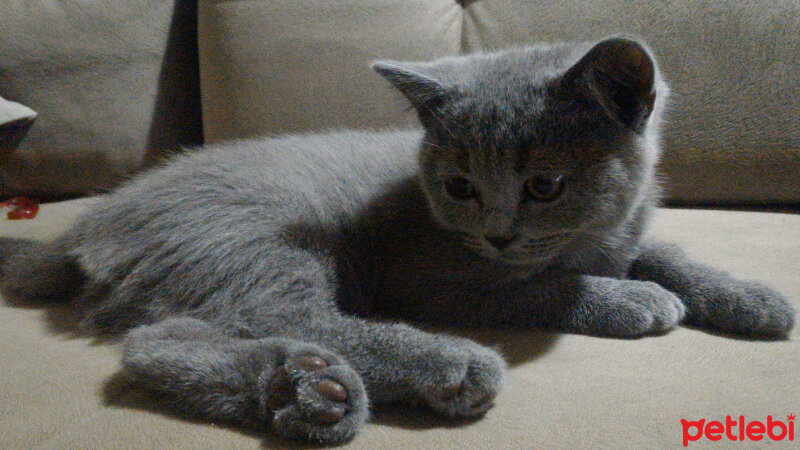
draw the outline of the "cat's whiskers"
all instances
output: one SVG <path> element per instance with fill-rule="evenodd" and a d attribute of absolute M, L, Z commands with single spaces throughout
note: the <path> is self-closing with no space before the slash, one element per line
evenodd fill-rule
<path fill-rule="evenodd" d="M 467 240 L 468 247 L 469 246 L 475 250 L 485 251 L 486 247 L 483 243 L 483 242 L 475 238 L 471 238 Z"/>
<path fill-rule="evenodd" d="M 421 142 L 421 144 L 433 147 L 439 149 L 443 150 L 444 148 L 441 146 L 428 141 L 423 139 Z"/>
<path fill-rule="evenodd" d="M 519 248 L 534 250 L 546 248 L 560 247 L 569 240 L 569 234 L 562 232 L 556 232 L 527 239 Z"/>
<path fill-rule="evenodd" d="M 586 240 L 590 247 L 599 252 L 603 257 L 614 265 L 621 266 L 625 262 L 624 257 L 622 253 L 613 251 L 601 242 L 600 243 L 592 240 Z"/>
<path fill-rule="evenodd" d="M 580 251 L 576 251 L 571 254 L 573 261 L 577 261 L 577 267 L 582 271 L 586 271 L 590 268 L 585 254 Z"/>
<path fill-rule="evenodd" d="M 465 234 L 463 240 L 464 245 L 469 249 L 485 257 L 490 258 L 495 258 L 501 254 L 492 248 L 493 247 L 488 246 L 484 239 L 481 237 L 470 234 Z"/>

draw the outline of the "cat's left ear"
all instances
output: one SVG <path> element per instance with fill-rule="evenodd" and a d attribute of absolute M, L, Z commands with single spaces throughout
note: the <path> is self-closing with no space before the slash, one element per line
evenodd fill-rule
<path fill-rule="evenodd" d="M 374 70 L 385 78 L 407 98 L 417 111 L 422 122 L 426 124 L 431 117 L 436 114 L 436 109 L 455 91 L 447 84 L 430 64 L 422 63 L 412 63 L 389 61 L 377 61 L 371 66 Z"/>
<path fill-rule="evenodd" d="M 657 73 L 656 64 L 650 52 L 643 44 L 626 37 L 613 37 L 599 42 L 586 53 L 563 77 L 563 85 L 571 90 L 579 89 L 593 96 L 612 118 L 626 127 L 636 130 L 641 128 L 654 109 L 656 97 L 656 81 Z"/>

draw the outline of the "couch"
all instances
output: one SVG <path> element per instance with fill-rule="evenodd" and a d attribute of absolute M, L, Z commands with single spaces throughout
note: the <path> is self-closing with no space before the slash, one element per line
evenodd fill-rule
<path fill-rule="evenodd" d="M 648 4 L 610 0 L 547 2 L 535 0 L 310 0 L 303 2 L 283 0 L 132 0 L 127 2 L 38 0 L 4 2 L 0 16 L 0 93 L 23 117 L 15 117 L 13 139 L 2 140 L 9 127 L 0 126 L 0 194 L 5 198 L 22 195 L 48 199 L 82 197 L 43 204 L 34 220 L 0 220 L 0 236 L 52 240 L 105 191 L 163 156 L 199 145 L 252 136 L 345 127 L 370 128 L 413 126 L 415 119 L 400 96 L 367 68 L 374 58 L 422 59 L 546 40 L 594 39 L 621 31 L 643 37 L 653 48 L 674 94 L 664 131 L 665 155 L 660 169 L 669 208 L 659 210 L 648 232 L 659 239 L 680 243 L 691 256 L 742 278 L 760 279 L 783 293 L 800 309 L 800 79 L 796 58 L 800 51 L 800 5 L 790 0 L 741 0 L 730 2 L 675 0 Z M 380 408 L 349 448 L 682 448 L 686 421 L 746 418 L 746 422 L 786 419 L 800 410 L 800 345 L 796 330 L 783 341 L 745 340 L 681 327 L 662 336 L 623 340 L 527 331 L 449 330 L 499 347 L 510 365 L 507 387 L 483 419 L 453 422 L 420 409 Z M 269 433 L 171 416 L 146 394 L 128 389 L 118 374 L 119 348 L 113 343 L 75 335 L 68 307 L 37 308 L 0 301 L 0 448 L 270 448 L 288 445 Z M 745 447 L 792 447 L 799 439 L 774 441 L 765 434 L 762 440 L 737 443 Z M 724 433 L 719 443 L 700 436 L 688 446 L 734 445 Z"/>

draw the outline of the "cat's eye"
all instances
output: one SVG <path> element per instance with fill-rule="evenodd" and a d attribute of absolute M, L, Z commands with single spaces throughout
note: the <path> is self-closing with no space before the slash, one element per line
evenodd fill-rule
<path fill-rule="evenodd" d="M 453 198 L 462 200 L 476 197 L 477 194 L 474 186 L 470 181 L 463 177 L 459 176 L 453 176 L 447 179 L 446 179 L 444 184 L 446 192 Z"/>
<path fill-rule="evenodd" d="M 562 194 L 564 190 L 566 179 L 563 175 L 557 174 L 552 175 L 535 175 L 529 178 L 525 183 L 525 189 L 528 195 L 534 200 L 542 202 L 548 202 L 556 200 Z"/>

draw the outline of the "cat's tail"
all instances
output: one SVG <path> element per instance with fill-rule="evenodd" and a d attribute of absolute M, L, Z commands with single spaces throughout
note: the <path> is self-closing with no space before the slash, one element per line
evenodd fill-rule
<path fill-rule="evenodd" d="M 28 304 L 44 302 L 62 302 L 69 301 L 84 283 L 86 277 L 76 258 L 54 244 L 49 244 L 31 240 L 10 238 L 0 238 L 0 292 L 9 303 L 16 304 Z"/>

